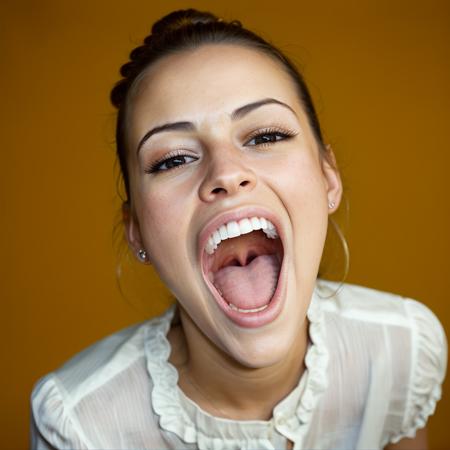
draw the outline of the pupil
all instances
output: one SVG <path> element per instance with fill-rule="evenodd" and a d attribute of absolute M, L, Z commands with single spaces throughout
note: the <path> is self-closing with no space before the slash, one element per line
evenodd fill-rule
<path fill-rule="evenodd" d="M 267 134 L 265 135 L 259 136 L 257 139 L 258 143 L 262 143 L 271 142 L 275 141 L 275 135 L 271 134 Z"/>
<path fill-rule="evenodd" d="M 172 167 L 176 166 L 185 162 L 185 158 L 182 156 L 178 157 L 175 157 L 168 161 L 167 164 L 168 167 Z"/>

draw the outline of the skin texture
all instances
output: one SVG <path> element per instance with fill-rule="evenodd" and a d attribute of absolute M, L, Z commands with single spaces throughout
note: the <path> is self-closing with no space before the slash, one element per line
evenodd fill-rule
<path fill-rule="evenodd" d="M 318 147 L 291 80 L 275 62 L 265 55 L 239 46 L 213 45 L 167 57 L 151 67 L 133 96 L 129 117 L 128 136 L 131 208 L 125 219 L 129 242 L 135 251 L 145 247 L 158 273 L 180 303 L 187 373 L 219 403 L 232 403 L 226 410 L 239 410 L 239 417 L 244 414 L 267 418 L 274 404 L 292 389 L 303 370 L 303 359 L 307 342 L 306 312 L 312 294 L 326 234 L 329 200 L 339 204 L 342 188 L 338 173 L 319 154 Z M 204 280 L 197 253 L 198 237 L 205 224 L 218 214 L 247 206 L 263 206 L 278 215 L 285 233 L 285 259 L 288 267 L 284 309 L 275 321 L 258 329 L 242 329 L 229 320 L 218 307 Z M 151 164 L 169 152 L 180 148 L 191 157 L 186 164 L 165 172 L 149 174 L 145 172 Z M 178 120 L 195 123 L 196 131 L 174 131 L 159 133 L 148 139 L 137 154 L 136 150 L 142 137 L 153 127 Z M 269 145 L 256 146 L 251 139 L 253 131 L 276 128 L 296 135 Z M 270 97 L 283 102 L 295 111 L 276 104 L 262 106 L 236 121 L 231 120 L 230 113 L 238 107 Z"/>
<path fill-rule="evenodd" d="M 173 327 L 168 336 L 172 346 L 171 361 L 179 371 L 181 387 L 186 394 L 213 415 L 238 419 L 267 419 L 271 417 L 273 407 L 294 388 L 304 370 L 303 361 L 308 340 L 306 313 L 314 286 L 325 240 L 329 214 L 338 208 L 341 199 L 342 187 L 338 171 L 327 161 L 335 161 L 330 149 L 329 159 L 322 158 L 292 81 L 276 61 L 254 50 L 238 46 L 215 44 L 168 56 L 151 66 L 131 97 L 128 120 L 127 141 L 131 196 L 130 205 L 123 208 L 128 241 L 134 252 L 145 248 L 151 262 L 180 305 L 181 325 Z M 278 216 L 285 236 L 284 255 L 288 269 L 282 311 L 273 322 L 258 328 L 243 328 L 230 321 L 218 307 L 204 280 L 198 256 L 198 241 L 201 230 L 216 215 L 248 206 L 262 206 Z M 173 169 L 156 173 L 145 172 L 151 165 L 171 152 L 180 151 L 186 156 L 185 163 Z M 292 110 L 277 104 L 263 105 L 237 120 L 230 119 L 231 112 L 244 105 L 267 98 L 272 98 L 287 104 Z M 152 136 L 136 151 L 143 136 L 152 128 L 177 121 L 191 121 L 195 129 L 163 131 Z M 253 138 L 255 131 L 265 132 L 268 128 L 293 135 L 270 144 L 257 145 Z M 327 208 L 330 201 L 336 203 L 333 209 Z"/>

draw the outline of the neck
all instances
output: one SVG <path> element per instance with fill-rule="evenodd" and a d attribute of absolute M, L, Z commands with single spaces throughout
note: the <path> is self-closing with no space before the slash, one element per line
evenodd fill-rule
<path fill-rule="evenodd" d="M 268 420 L 272 415 L 273 408 L 294 389 L 304 371 L 304 357 L 306 352 L 308 336 L 308 323 L 306 319 L 286 357 L 281 361 L 272 366 L 260 368 L 248 368 L 238 363 L 211 342 L 198 328 L 181 307 L 180 314 L 182 326 L 173 328 L 169 334 L 169 340 L 172 346 L 171 363 L 177 367 L 179 374 L 179 384 L 184 393 L 201 407 L 213 415 L 239 420 Z"/>

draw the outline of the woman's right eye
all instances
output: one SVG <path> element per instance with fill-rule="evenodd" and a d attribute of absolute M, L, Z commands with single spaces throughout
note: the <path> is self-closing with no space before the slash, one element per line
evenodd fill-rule
<path fill-rule="evenodd" d="M 155 162 L 144 172 L 149 173 L 155 173 L 170 170 L 196 160 L 197 159 L 189 155 L 177 155 Z"/>

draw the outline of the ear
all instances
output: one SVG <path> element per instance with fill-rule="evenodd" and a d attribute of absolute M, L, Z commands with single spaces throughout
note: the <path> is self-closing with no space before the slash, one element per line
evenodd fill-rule
<path fill-rule="evenodd" d="M 341 179 L 333 150 L 328 143 L 325 147 L 326 154 L 321 159 L 322 170 L 324 177 L 326 188 L 327 190 L 328 204 L 333 206 L 329 207 L 329 214 L 331 214 L 337 210 L 341 201 L 343 188 Z"/>
<path fill-rule="evenodd" d="M 146 251 L 145 247 L 142 240 L 139 224 L 137 219 L 133 213 L 130 206 L 128 202 L 124 202 L 122 206 L 122 211 L 125 233 L 129 246 L 136 257 L 141 263 L 149 263 L 149 257 L 148 253 L 145 259 L 144 259 L 139 256 L 142 250 Z"/>

